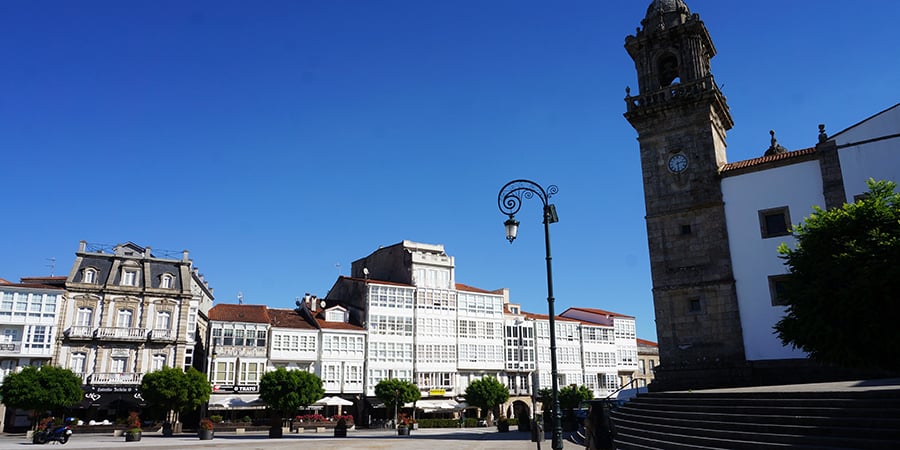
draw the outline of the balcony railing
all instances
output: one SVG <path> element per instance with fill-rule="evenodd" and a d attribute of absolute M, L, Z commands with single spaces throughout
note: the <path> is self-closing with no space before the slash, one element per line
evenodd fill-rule
<path fill-rule="evenodd" d="M 72 326 L 63 334 L 70 339 L 92 339 L 94 334 L 94 329 L 89 326 Z"/>
<path fill-rule="evenodd" d="M 176 340 L 177 333 L 175 330 L 165 329 L 154 329 L 150 331 L 149 336 L 150 341 L 157 342 L 165 342 L 172 341 Z"/>
<path fill-rule="evenodd" d="M 96 337 L 100 339 L 115 340 L 140 341 L 146 339 L 146 330 L 139 328 L 106 327 L 97 328 Z"/>
<path fill-rule="evenodd" d="M 91 384 L 125 385 L 140 384 L 144 373 L 99 373 L 95 372 L 90 377 Z"/>

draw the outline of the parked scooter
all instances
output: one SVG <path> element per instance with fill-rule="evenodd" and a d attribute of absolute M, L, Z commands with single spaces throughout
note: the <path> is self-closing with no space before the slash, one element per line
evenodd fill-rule
<path fill-rule="evenodd" d="M 62 424 L 58 425 L 53 425 L 51 420 L 45 428 L 34 433 L 33 438 L 33 444 L 45 444 L 48 442 L 54 441 L 63 444 L 67 443 L 73 432 L 70 425 L 74 420 L 71 418 L 66 418 Z"/>

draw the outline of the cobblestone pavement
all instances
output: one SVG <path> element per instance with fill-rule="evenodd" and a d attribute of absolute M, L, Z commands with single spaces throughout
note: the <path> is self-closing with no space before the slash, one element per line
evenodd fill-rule
<path fill-rule="evenodd" d="M 35 445 L 23 435 L 0 435 L 0 450 L 35 448 L 44 448 L 60 450 L 123 448 L 148 449 L 209 449 L 238 448 L 245 450 L 293 449 L 297 448 L 323 450 L 352 449 L 388 449 L 393 450 L 450 449 L 473 450 L 521 450 L 538 449 L 538 444 L 530 441 L 530 433 L 514 431 L 500 433 L 491 428 L 471 429 L 424 429 L 414 430 L 409 437 L 398 437 L 393 430 L 350 430 L 347 438 L 334 438 L 330 433 L 307 433 L 286 435 L 279 439 L 269 439 L 266 433 L 217 433 L 212 441 L 200 441 L 196 435 L 187 434 L 165 437 L 158 433 L 145 433 L 139 442 L 124 442 L 124 438 L 103 434 L 74 434 L 69 442 L 63 446 L 56 443 Z M 579 450 L 585 448 L 568 439 L 564 443 L 564 450 Z M 550 450 L 550 439 L 547 433 L 547 439 L 540 443 L 540 450 Z"/>

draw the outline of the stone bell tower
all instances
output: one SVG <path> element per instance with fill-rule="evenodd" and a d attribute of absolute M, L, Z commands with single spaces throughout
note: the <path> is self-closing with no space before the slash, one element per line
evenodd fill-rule
<path fill-rule="evenodd" d="M 728 106 L 710 71 L 710 60 L 717 53 L 705 25 L 682 0 L 653 0 L 635 35 L 626 37 L 625 47 L 635 64 L 639 91 L 636 96 L 626 87 L 626 118 L 638 133 L 646 209 L 646 218 L 660 359 L 653 388 L 660 390 L 697 388 L 746 384 L 749 372 L 745 359 L 741 324 L 728 240 L 719 168 L 726 163 L 726 132 L 734 126 Z"/>

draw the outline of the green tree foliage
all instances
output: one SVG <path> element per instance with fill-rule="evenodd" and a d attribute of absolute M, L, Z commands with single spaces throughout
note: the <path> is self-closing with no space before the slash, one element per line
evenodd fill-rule
<path fill-rule="evenodd" d="M 593 391 L 584 385 L 580 386 L 571 385 L 560 388 L 559 395 L 560 408 L 567 410 L 572 410 L 578 407 L 582 401 L 585 401 L 593 399 Z"/>
<path fill-rule="evenodd" d="M 895 323 L 900 314 L 900 194 L 895 192 L 896 183 L 869 179 L 869 191 L 865 199 L 827 211 L 814 207 L 814 213 L 792 230 L 798 242 L 793 250 L 783 243 L 778 250 L 790 273 L 782 296 L 787 305 L 786 314 L 774 327 L 782 343 L 801 349 L 817 360 L 849 367 L 900 370 L 900 336 Z"/>
<path fill-rule="evenodd" d="M 282 367 L 274 371 L 267 372 L 260 378 L 260 398 L 274 411 L 284 416 L 292 415 L 302 406 L 307 406 L 321 399 L 324 395 L 323 383 L 319 377 L 309 372 L 301 370 L 287 370 Z"/>
<path fill-rule="evenodd" d="M 467 387 L 465 391 L 465 397 L 467 402 L 471 405 L 478 406 L 483 412 L 486 411 L 488 421 L 492 422 L 493 409 L 499 405 L 505 403 L 509 398 L 509 389 L 494 377 L 485 377 L 480 379 L 472 381 Z"/>
<path fill-rule="evenodd" d="M 177 414 L 187 410 L 195 410 L 208 401 L 212 391 L 208 381 L 204 375 L 192 367 L 186 371 L 176 368 L 165 367 L 160 370 L 148 373 L 142 378 L 141 391 L 143 397 L 149 405 L 166 413 L 166 420 L 177 421 Z"/>
<path fill-rule="evenodd" d="M 52 366 L 44 366 L 39 369 L 28 365 L 21 372 L 7 374 L 0 388 L 0 396 L 7 407 L 34 411 L 36 416 L 44 412 L 49 411 L 55 414 L 80 402 L 84 394 L 81 388 L 82 379 L 70 370 Z"/>
<path fill-rule="evenodd" d="M 399 401 L 399 407 L 406 403 L 414 402 L 420 399 L 421 395 L 419 388 L 413 382 L 397 379 L 383 379 L 376 385 L 374 390 L 375 396 L 382 400 L 389 411 L 393 411 L 395 405 L 395 401 Z"/>

